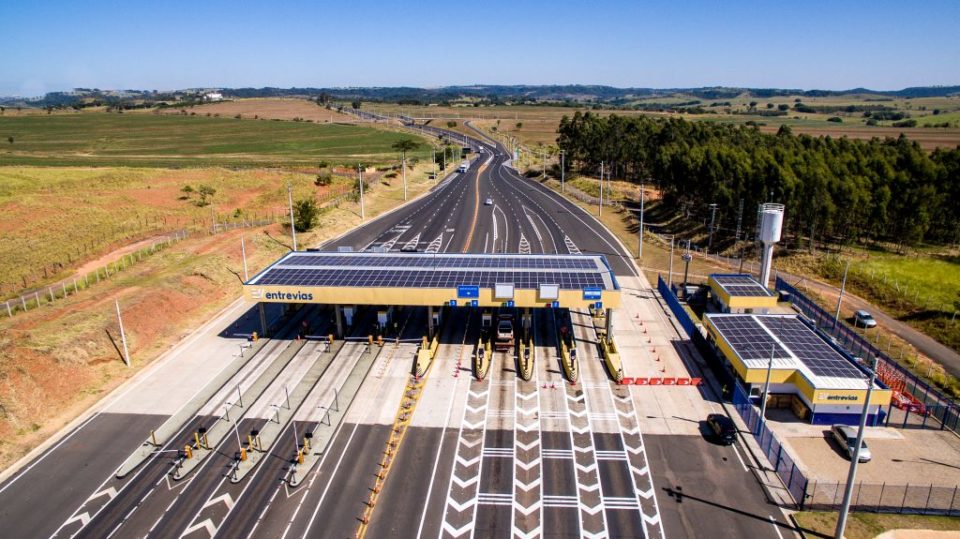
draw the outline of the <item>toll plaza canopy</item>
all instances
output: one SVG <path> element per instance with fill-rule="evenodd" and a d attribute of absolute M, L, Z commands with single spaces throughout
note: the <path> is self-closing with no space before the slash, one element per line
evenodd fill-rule
<path fill-rule="evenodd" d="M 315 303 L 345 305 L 522 307 L 617 308 L 620 302 L 620 288 L 606 258 L 601 255 L 558 255 L 324 252 L 290 252 L 243 284 L 247 300 L 280 303 Z"/>

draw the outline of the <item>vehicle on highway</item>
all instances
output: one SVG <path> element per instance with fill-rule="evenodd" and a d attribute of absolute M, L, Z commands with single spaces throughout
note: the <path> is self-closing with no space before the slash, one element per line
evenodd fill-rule
<path fill-rule="evenodd" d="M 865 328 L 872 328 L 877 326 L 877 322 L 869 312 L 864 310 L 857 310 L 854 314 L 854 326 L 861 326 Z"/>
<path fill-rule="evenodd" d="M 735 423 L 727 415 L 717 413 L 708 415 L 707 422 L 716 439 L 725 445 L 731 445 L 736 442 L 737 429 Z"/>
<path fill-rule="evenodd" d="M 847 458 L 852 459 L 854 454 L 857 437 L 857 430 L 850 426 L 846 425 L 833 425 L 831 429 L 832 436 L 844 449 L 847 455 Z M 864 463 L 870 461 L 872 457 L 865 440 L 862 440 L 859 457 L 859 462 Z"/>
<path fill-rule="evenodd" d="M 469 162 L 467 161 L 463 161 L 457 170 L 458 172 L 463 173 L 467 172 L 469 168 Z"/>
<path fill-rule="evenodd" d="M 512 349 L 514 345 L 514 338 L 513 319 L 512 315 L 505 314 L 501 314 L 498 319 L 496 334 L 496 340 L 494 346 L 496 351 L 508 351 Z"/>
<path fill-rule="evenodd" d="M 484 202 L 484 205 L 488 206 L 493 205 L 493 201 L 492 197 L 487 197 Z"/>

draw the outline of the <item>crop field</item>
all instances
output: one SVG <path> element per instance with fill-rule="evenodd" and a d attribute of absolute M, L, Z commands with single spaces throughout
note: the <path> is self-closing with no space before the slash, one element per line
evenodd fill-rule
<path fill-rule="evenodd" d="M 0 115 L 0 159 L 7 165 L 62 166 L 129 166 L 152 167 L 225 166 L 235 167 L 314 166 L 321 160 L 343 163 L 382 163 L 396 160 L 396 152 L 391 149 L 392 143 L 412 135 L 362 126 L 285 121 L 279 121 L 134 113 L 83 112 L 46 115 Z M 419 139 L 425 145 L 414 156 L 424 157 L 430 154 L 425 140 Z"/>
<path fill-rule="evenodd" d="M 716 113 L 710 114 L 685 114 L 632 110 L 591 110 L 586 107 L 534 106 L 529 105 L 468 107 L 460 106 L 445 107 L 441 106 L 421 107 L 384 104 L 365 104 L 364 108 L 375 111 L 403 113 L 414 116 L 448 118 L 468 120 L 488 131 L 518 138 L 525 145 L 533 147 L 539 144 L 556 145 L 556 128 L 561 118 L 579 111 L 597 114 L 672 116 L 698 121 L 716 121 L 736 123 L 755 122 L 764 132 L 776 132 L 781 125 L 789 125 L 795 133 L 861 139 L 896 137 L 903 133 L 929 151 L 939 147 L 954 147 L 960 143 L 960 97 L 892 99 L 868 95 L 852 95 L 831 97 L 802 97 L 802 103 L 815 107 L 882 106 L 907 114 L 917 121 L 918 127 L 894 127 L 892 121 L 880 121 L 874 126 L 867 125 L 862 112 L 803 113 L 790 109 L 786 116 L 763 116 L 769 102 L 775 108 L 783 104 L 793 107 L 796 96 L 783 96 L 766 100 L 744 96 L 728 100 L 702 100 L 698 106 Z M 671 105 L 698 100 L 692 96 L 673 96 L 635 100 L 636 105 Z M 948 122 L 950 127 L 921 127 Z M 841 123 L 827 121 L 832 117 L 840 117 Z M 749 108 L 751 102 L 757 102 L 753 110 Z"/>

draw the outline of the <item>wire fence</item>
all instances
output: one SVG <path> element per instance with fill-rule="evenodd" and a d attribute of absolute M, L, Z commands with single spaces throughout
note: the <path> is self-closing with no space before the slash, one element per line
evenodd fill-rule
<path fill-rule="evenodd" d="M 886 424 L 903 428 L 924 428 L 947 429 L 960 434 L 960 404 L 922 379 L 892 358 L 882 349 L 845 324 L 838 322 L 833 314 L 829 313 L 797 289 L 789 284 L 781 278 L 777 277 L 775 286 L 778 291 L 789 293 L 792 304 L 822 331 L 855 356 L 864 357 L 876 356 L 878 363 L 877 369 L 894 374 L 899 383 L 901 393 L 908 394 L 918 401 L 921 406 L 910 406 L 895 410 L 893 403 L 889 407 Z"/>
<path fill-rule="evenodd" d="M 11 318 L 16 314 L 28 311 L 70 296 L 95 285 L 104 280 L 114 277 L 131 266 L 160 251 L 165 249 L 189 236 L 189 230 L 178 230 L 146 247 L 121 256 L 115 261 L 96 268 L 91 272 L 75 275 L 71 277 L 43 287 L 23 292 L 16 297 L 5 301 L 0 309 L 0 313 L 4 312 Z"/>

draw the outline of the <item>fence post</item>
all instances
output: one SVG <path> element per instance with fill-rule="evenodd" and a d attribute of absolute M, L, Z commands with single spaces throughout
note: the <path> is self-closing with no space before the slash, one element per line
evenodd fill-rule
<path fill-rule="evenodd" d="M 5 303 L 7 309 L 8 315 L 8 316 L 12 318 L 12 311 L 10 307 L 9 301 L 8 301 L 6 302 Z"/>
<path fill-rule="evenodd" d="M 27 304 L 24 296 L 20 296 L 21 301 L 24 312 L 28 311 L 27 310 Z"/>
<path fill-rule="evenodd" d="M 954 491 L 954 492 L 951 498 L 951 500 L 950 504 L 948 508 L 947 515 L 950 516 L 952 515 L 953 511 L 954 504 L 956 497 L 958 487 L 956 485 Z"/>
<path fill-rule="evenodd" d="M 885 480 L 882 484 L 881 488 L 881 492 L 879 497 L 876 509 L 878 513 L 879 511 L 883 501 L 883 496 L 885 489 Z"/>
<path fill-rule="evenodd" d="M 907 483 L 904 490 L 904 493 L 900 508 L 899 513 L 902 514 L 905 503 L 905 500 L 907 496 L 909 489 L 909 483 Z"/>
<path fill-rule="evenodd" d="M 38 309 L 41 306 L 39 292 L 38 290 L 36 293 L 35 291 L 35 298 Z"/>

